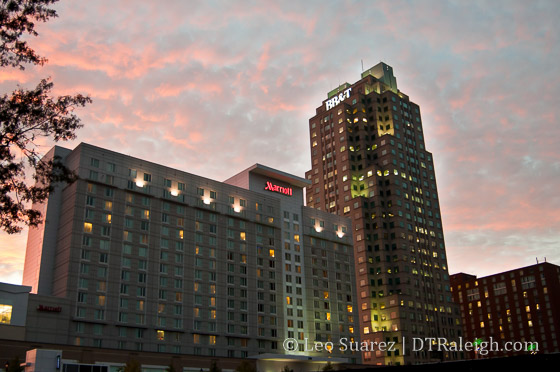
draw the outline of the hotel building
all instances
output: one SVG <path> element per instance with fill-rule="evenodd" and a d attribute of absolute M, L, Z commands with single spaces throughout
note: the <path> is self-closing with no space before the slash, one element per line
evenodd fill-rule
<path fill-rule="evenodd" d="M 352 232 L 349 219 L 303 206 L 303 188 L 310 184 L 307 180 L 257 164 L 224 182 L 219 182 L 83 143 L 71 150 L 55 146 L 45 157 L 60 156 L 66 165 L 80 176 L 73 184 L 56 187 L 45 203 L 36 206 L 46 217 L 41 225 L 30 229 L 25 262 L 23 285 L 31 287 L 31 292 L 49 300 L 50 317 L 67 317 L 68 328 L 57 330 L 57 343 L 89 347 L 232 358 L 261 357 L 283 354 L 299 357 L 329 357 L 353 363 L 362 361 L 359 352 L 341 351 L 336 346 L 339 339 L 359 341 Z M 332 341 L 335 346 L 331 353 L 305 351 L 306 339 L 309 345 L 316 341 Z M 30 329 L 24 336 L 25 341 L 49 342 L 48 336 Z M 285 351 L 282 344 L 287 337 L 298 340 L 297 351 Z M 29 306 L 28 319 L 36 317 L 38 307 Z"/>
<path fill-rule="evenodd" d="M 401 343 L 414 337 L 445 337 L 452 341 L 461 335 L 460 314 L 458 306 L 453 303 L 450 288 L 443 231 L 432 154 L 425 148 L 423 128 L 419 106 L 398 88 L 391 66 L 381 63 L 361 73 L 361 79 L 352 84 L 345 83 L 329 92 L 309 122 L 312 169 L 305 174 L 310 183 L 306 189 L 306 206 L 347 217 L 352 221 L 361 339 L 369 342 L 398 341 L 398 350 L 383 352 L 379 351 L 363 353 L 364 363 L 389 365 L 422 363 L 461 358 L 457 352 L 438 353 L 425 350 L 403 354 Z"/>
<path fill-rule="evenodd" d="M 493 351 L 484 356 L 474 351 L 467 355 L 472 358 L 510 356 L 526 354 L 530 352 L 559 353 L 560 325 L 560 270 L 559 266 L 547 262 L 479 278 L 473 275 L 462 273 L 451 275 L 451 283 L 454 301 L 460 305 L 465 339 L 471 341 L 480 339 L 486 342 L 495 341 L 503 350 Z M 532 348 L 524 342 L 536 342 L 538 349 Z M 505 347 L 505 342 L 514 342 L 519 344 Z"/>

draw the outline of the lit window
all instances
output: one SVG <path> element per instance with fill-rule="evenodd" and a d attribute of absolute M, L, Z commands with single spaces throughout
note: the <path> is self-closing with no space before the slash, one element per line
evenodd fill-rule
<path fill-rule="evenodd" d="M 0 323 L 6 324 L 10 324 L 11 322 L 12 309 L 12 305 L 2 304 L 0 304 Z"/>
<path fill-rule="evenodd" d="M 92 224 L 88 222 L 85 222 L 84 225 L 84 232 L 87 233 L 92 233 Z"/>
<path fill-rule="evenodd" d="M 157 330 L 157 339 L 160 341 L 164 341 L 165 339 L 165 331 L 161 330 Z"/>
<path fill-rule="evenodd" d="M 240 239 L 244 241 L 246 240 L 246 233 L 244 232 L 240 232 Z"/>

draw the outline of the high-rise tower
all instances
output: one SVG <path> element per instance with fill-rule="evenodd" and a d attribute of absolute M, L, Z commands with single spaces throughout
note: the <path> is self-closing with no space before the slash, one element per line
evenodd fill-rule
<path fill-rule="evenodd" d="M 462 357 L 458 352 L 430 352 L 426 344 L 423 350 L 413 351 L 413 338 L 445 337 L 451 342 L 461 334 L 459 309 L 452 301 L 438 196 L 432 155 L 425 147 L 419 106 L 398 90 L 392 68 L 384 63 L 379 64 L 363 72 L 360 80 L 353 84 L 345 83 L 330 92 L 309 122 L 312 159 L 312 169 L 305 175 L 312 183 L 306 187 L 306 201 L 308 206 L 348 217 L 352 220 L 361 339 L 368 342 L 397 341 L 396 350 L 382 352 L 378 350 L 363 351 L 363 363 L 380 364 L 404 364 L 457 359 Z"/>

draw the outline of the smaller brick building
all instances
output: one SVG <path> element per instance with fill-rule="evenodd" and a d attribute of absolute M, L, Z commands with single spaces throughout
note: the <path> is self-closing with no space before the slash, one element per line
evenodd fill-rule
<path fill-rule="evenodd" d="M 495 341 L 500 350 L 493 350 L 484 355 L 474 352 L 465 354 L 473 358 L 507 356 L 525 354 L 535 351 L 532 347 L 521 343 L 530 342 L 538 342 L 538 353 L 560 352 L 558 344 L 560 325 L 560 267 L 545 262 L 481 278 L 463 273 L 454 274 L 450 277 L 453 299 L 461 308 L 464 338 L 468 341 L 481 340 L 487 342 Z"/>

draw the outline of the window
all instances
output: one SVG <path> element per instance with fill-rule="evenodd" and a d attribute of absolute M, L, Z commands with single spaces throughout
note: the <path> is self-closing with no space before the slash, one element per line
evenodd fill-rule
<path fill-rule="evenodd" d="M 108 236 L 106 237 L 110 236 L 110 226 L 102 226 L 101 231 L 101 235 L 104 236 Z"/>
<path fill-rule="evenodd" d="M 89 173 L 89 178 L 92 180 L 97 181 L 97 178 L 99 174 L 95 171 L 90 170 Z"/>
<path fill-rule="evenodd" d="M 522 277 L 521 280 L 522 289 L 527 289 L 534 288 L 535 286 L 535 277 L 531 275 L 530 276 Z"/>
<path fill-rule="evenodd" d="M 143 181 L 150 182 L 151 182 L 152 179 L 151 174 L 147 173 L 144 173 L 143 179 L 145 180 Z"/>
<path fill-rule="evenodd" d="M 498 282 L 500 283 L 496 283 L 493 285 L 494 291 L 494 295 L 501 295 L 506 293 L 507 291 L 506 286 L 504 282 Z"/>
<path fill-rule="evenodd" d="M 165 332 L 162 330 L 157 330 L 157 339 L 160 341 L 164 341 L 165 339 Z"/>
<path fill-rule="evenodd" d="M 0 323 L 6 324 L 10 324 L 10 323 L 12 319 L 12 305 L 10 305 L 0 304 Z"/>

